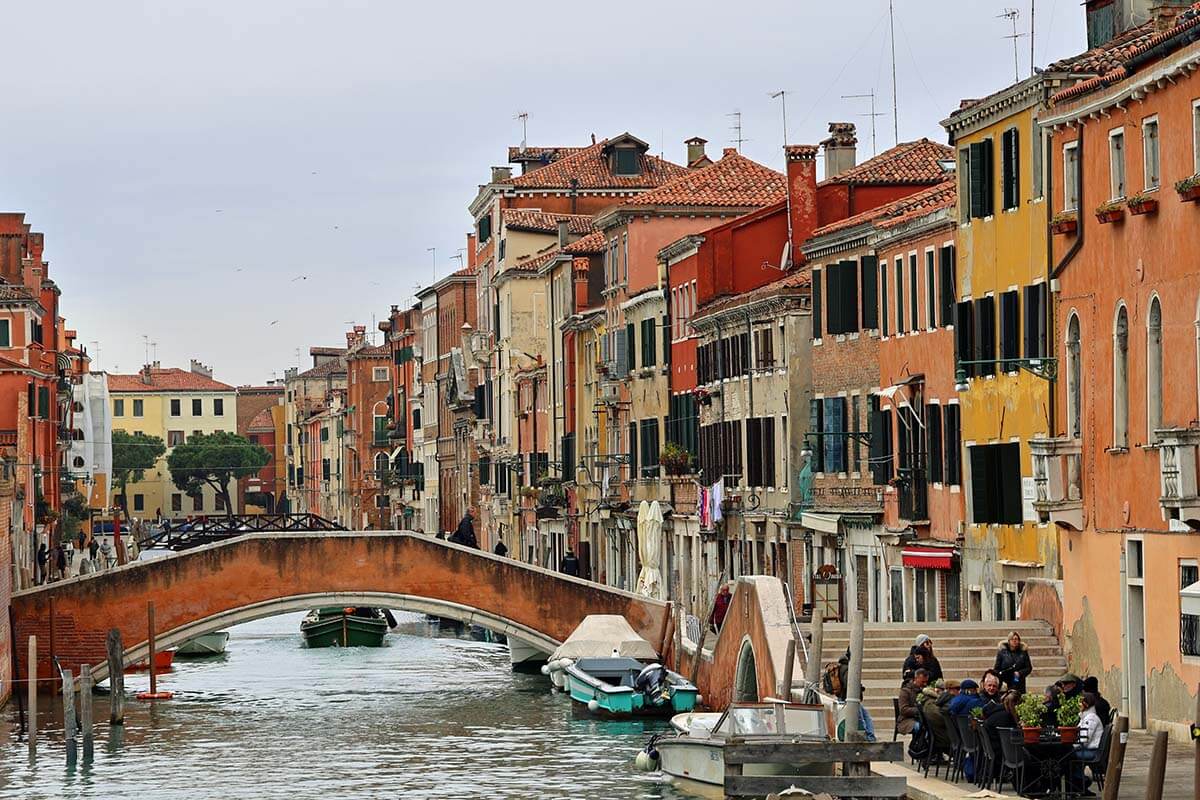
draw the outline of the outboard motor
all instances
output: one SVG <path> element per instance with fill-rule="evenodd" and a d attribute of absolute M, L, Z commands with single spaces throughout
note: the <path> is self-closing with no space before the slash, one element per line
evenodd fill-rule
<path fill-rule="evenodd" d="M 641 670 L 634 682 L 634 688 L 643 694 L 648 706 L 660 706 L 668 700 L 667 684 L 667 672 L 661 664 L 654 663 Z"/>

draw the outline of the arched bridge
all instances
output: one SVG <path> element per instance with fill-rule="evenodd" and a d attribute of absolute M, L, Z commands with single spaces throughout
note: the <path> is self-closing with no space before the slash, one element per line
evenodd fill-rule
<path fill-rule="evenodd" d="M 97 680 L 106 674 L 106 635 L 112 627 L 120 629 L 128 663 L 145 658 L 148 651 L 148 602 L 154 601 L 158 647 L 172 647 L 193 636 L 263 617 L 325 605 L 368 605 L 415 611 L 476 623 L 550 652 L 589 614 L 617 614 L 625 617 L 636 631 L 661 651 L 668 649 L 669 604 L 409 532 L 282 532 L 251 534 L 167 556 L 16 593 L 12 601 L 16 641 L 24 644 L 30 634 L 37 634 L 39 675 L 51 674 L 51 643 L 62 667 L 75 670 L 83 663 L 98 668 Z M 27 674 L 27 647 L 17 646 L 20 674 Z"/>

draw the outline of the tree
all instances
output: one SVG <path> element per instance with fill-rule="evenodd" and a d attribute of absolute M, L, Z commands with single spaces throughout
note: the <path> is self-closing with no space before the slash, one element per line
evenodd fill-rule
<path fill-rule="evenodd" d="M 176 446 L 168 456 L 167 463 L 174 485 L 190 497 L 200 497 L 205 486 L 210 486 L 223 501 L 227 517 L 234 513 L 228 485 L 236 480 L 256 474 L 270 461 L 270 455 L 266 449 L 237 434 L 225 432 L 211 434 L 193 434 L 184 444 Z"/>
<path fill-rule="evenodd" d="M 128 519 L 128 503 L 126 495 L 126 486 L 131 480 L 137 482 L 143 479 L 145 470 L 153 468 L 166 449 L 164 441 L 160 437 L 152 436 L 142 433 L 130 433 L 120 430 L 113 430 L 112 435 L 113 486 L 120 500 L 120 505 L 126 519 Z"/>

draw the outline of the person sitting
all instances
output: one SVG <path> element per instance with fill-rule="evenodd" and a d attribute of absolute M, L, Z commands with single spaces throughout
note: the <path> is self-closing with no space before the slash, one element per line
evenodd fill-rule
<path fill-rule="evenodd" d="M 960 692 L 950 700 L 946 710 L 953 716 L 969 716 L 972 709 L 983 707 L 984 701 L 979 697 L 978 683 L 971 679 L 964 679 L 960 685 Z"/>
<path fill-rule="evenodd" d="M 851 657 L 851 652 L 848 646 L 845 652 L 838 660 L 837 665 L 838 684 L 834 689 L 833 694 L 840 700 L 845 702 L 847 698 L 847 692 L 848 670 Z M 863 701 L 865 697 L 865 688 L 860 685 L 859 722 L 858 728 L 866 742 L 876 742 L 873 719 L 869 713 Z"/>
<path fill-rule="evenodd" d="M 1000 643 L 993 669 L 999 676 L 1001 681 L 1008 686 L 1010 690 L 1024 695 L 1026 680 L 1033 670 L 1028 650 L 1017 631 L 1011 631 L 1007 640 Z"/>
<path fill-rule="evenodd" d="M 1097 676 L 1087 676 L 1082 683 L 1082 689 L 1084 693 L 1090 693 L 1094 695 L 1096 699 L 1095 708 L 1097 714 L 1103 725 L 1108 724 L 1112 716 L 1112 708 L 1110 703 L 1103 696 L 1099 691 L 1098 680 Z"/>
<path fill-rule="evenodd" d="M 923 668 L 918 668 L 914 673 L 912 679 L 901 687 L 898 698 L 900 717 L 897 723 L 897 730 L 903 734 L 910 734 L 919 729 L 919 719 L 917 710 L 920 692 L 929 684 L 929 672 Z"/>
<path fill-rule="evenodd" d="M 1077 696 L 1082 693 L 1081 683 L 1078 677 L 1072 673 L 1068 673 L 1058 680 L 1048 692 L 1048 698 L 1043 718 L 1046 725 L 1053 727 L 1057 725 L 1057 710 L 1062 700 Z"/>
<path fill-rule="evenodd" d="M 902 683 L 911 680 L 916 670 L 923 667 L 929 674 L 930 683 L 936 681 L 943 677 L 942 669 L 938 660 L 934 654 L 932 638 L 925 634 L 921 634 L 916 637 L 915 642 L 902 666 Z"/>
<path fill-rule="evenodd" d="M 1101 745 L 1105 724 L 1097 712 L 1097 696 L 1093 693 L 1084 691 L 1081 696 L 1081 712 L 1078 724 L 1078 740 L 1075 746 L 1076 760 L 1072 768 L 1072 783 L 1074 787 L 1083 789 L 1084 796 L 1094 796 L 1095 794 L 1086 788 L 1091 782 L 1084 777 L 1084 766 L 1092 765 L 1094 771 L 1101 754 Z"/>
<path fill-rule="evenodd" d="M 941 698 L 949 693 L 943 690 L 942 682 L 940 680 L 937 684 L 928 686 L 923 689 L 917 698 L 933 737 L 935 748 L 935 752 L 944 754 L 950 752 L 950 740 L 948 730 L 948 721 L 941 703 Z"/>
<path fill-rule="evenodd" d="M 1020 699 L 1020 695 L 1015 692 L 1007 692 L 1000 701 L 985 708 L 984 717 L 982 724 L 984 732 L 988 735 L 995 753 L 1000 754 L 1002 750 L 1000 729 L 1018 728 L 1016 706 Z M 998 758 L 994 768 L 994 777 L 999 771 L 1001 764 Z"/>
<path fill-rule="evenodd" d="M 988 670 L 982 677 L 982 686 L 979 696 L 980 702 L 986 713 L 994 707 L 1000 704 L 1002 700 L 1002 696 L 999 677 L 994 671 Z"/>

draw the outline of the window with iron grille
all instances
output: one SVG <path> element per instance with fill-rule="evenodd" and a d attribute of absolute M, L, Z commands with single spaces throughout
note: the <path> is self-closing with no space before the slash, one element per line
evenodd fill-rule
<path fill-rule="evenodd" d="M 1200 616 L 1191 614 L 1181 613 L 1180 620 L 1180 651 L 1183 656 L 1200 656 Z M 1200 581 L 1200 568 L 1195 561 L 1185 561 L 1180 563 L 1180 587 L 1181 591 Z"/>

